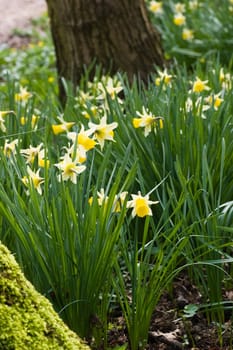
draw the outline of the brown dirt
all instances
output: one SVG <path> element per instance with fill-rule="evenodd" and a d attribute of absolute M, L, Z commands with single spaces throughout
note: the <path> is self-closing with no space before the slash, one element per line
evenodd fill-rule
<path fill-rule="evenodd" d="M 1 15 L 0 28 L 0 45 L 7 43 L 8 45 L 14 36 L 14 29 L 26 29 L 30 27 L 31 20 L 38 17 L 46 11 L 47 9 L 45 0 L 0 0 L 0 11 Z"/>
<path fill-rule="evenodd" d="M 148 340 L 148 344 L 144 350 L 233 350 L 232 337 L 232 324 L 231 320 L 232 314 L 225 314 L 225 322 L 222 328 L 222 345 L 220 342 L 219 332 L 220 330 L 214 322 L 208 322 L 205 313 L 198 313 L 194 316 L 190 318 L 186 318 L 182 317 L 184 306 L 191 304 L 199 304 L 202 302 L 200 294 L 198 290 L 189 280 L 187 274 L 183 274 L 175 280 L 173 284 L 173 289 L 172 293 L 164 293 L 152 316 Z M 126 326 L 122 316 L 113 314 L 110 319 L 112 324 L 115 325 L 109 333 L 109 344 L 110 348 L 123 345 L 128 342 Z"/>

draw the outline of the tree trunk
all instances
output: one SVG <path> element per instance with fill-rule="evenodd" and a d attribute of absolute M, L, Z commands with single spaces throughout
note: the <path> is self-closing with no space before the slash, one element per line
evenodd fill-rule
<path fill-rule="evenodd" d="M 155 65 L 162 66 L 163 62 L 163 55 L 161 47 L 159 35 L 149 21 L 146 6 L 144 0 L 47 0 L 48 8 L 51 24 L 51 29 L 56 51 L 58 76 L 72 82 L 75 87 L 77 85 L 85 69 L 94 61 L 105 69 L 113 73 L 117 71 L 121 71 L 126 72 L 131 81 L 135 74 L 144 80 L 148 80 L 148 75 L 153 69 Z M 60 80 L 60 97 L 64 97 L 64 91 Z"/>

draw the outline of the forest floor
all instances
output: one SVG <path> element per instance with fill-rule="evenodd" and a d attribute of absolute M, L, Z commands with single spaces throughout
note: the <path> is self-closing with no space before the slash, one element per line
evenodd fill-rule
<path fill-rule="evenodd" d="M 181 349 L 186 350 L 233 350 L 232 319 L 231 321 L 232 313 L 225 313 L 225 322 L 221 327 L 215 322 L 209 322 L 206 314 L 197 312 L 193 317 L 184 317 L 184 307 L 187 305 L 200 305 L 203 301 L 199 292 L 195 286 L 190 282 L 186 273 L 184 273 L 174 280 L 172 291 L 163 294 L 154 312 L 152 317 L 148 340 L 148 345 L 144 350 L 177 350 Z M 125 324 L 121 315 L 116 313 L 111 320 L 112 324 L 115 325 L 109 333 L 109 337 L 111 345 L 122 345 L 127 342 L 127 333 Z M 223 292 L 223 296 L 225 300 L 230 300 L 233 295 Z"/>
<path fill-rule="evenodd" d="M 175 280 L 172 294 L 164 293 L 153 315 L 149 335 L 147 350 L 175 350 L 179 349 L 188 350 L 229 350 L 233 349 L 233 344 L 230 342 L 233 341 L 231 314 L 226 316 L 225 323 L 220 331 L 216 324 L 207 321 L 206 315 L 198 313 L 189 318 L 182 317 L 182 311 L 185 305 L 194 304 L 198 304 L 202 302 L 201 297 L 197 289 L 190 282 L 185 274 Z M 0 46 L 6 44 L 10 46 L 19 48 L 25 45 L 25 37 L 19 33 L 30 28 L 31 20 L 38 17 L 46 11 L 46 4 L 45 0 L 0 0 L 0 11 L 1 15 L 0 28 Z M 109 333 L 109 346 L 113 347 L 127 343 L 127 333 L 124 321 L 120 313 L 116 312 L 110 316 L 110 320 L 113 326 Z M 219 334 L 222 334 L 222 344 L 219 343 Z M 229 301 L 229 294 L 224 296 Z M 231 294 L 230 299 L 233 298 Z"/>

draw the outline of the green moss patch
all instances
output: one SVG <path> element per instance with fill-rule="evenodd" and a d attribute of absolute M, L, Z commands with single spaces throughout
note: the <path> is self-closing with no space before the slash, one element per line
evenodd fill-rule
<path fill-rule="evenodd" d="M 29 281 L 27 281 L 16 262 L 14 257 L 4 245 L 0 244 L 0 336 L 0 349 L 9 350 L 35 349 L 40 350 L 61 349 L 74 350 L 78 349 L 83 350 L 87 350 L 90 348 L 80 340 L 77 335 L 70 330 L 59 317 L 52 307 L 51 303 L 44 297 L 38 293 Z"/>

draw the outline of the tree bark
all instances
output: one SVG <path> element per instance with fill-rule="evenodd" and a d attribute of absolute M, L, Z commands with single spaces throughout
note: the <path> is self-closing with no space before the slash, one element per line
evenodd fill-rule
<path fill-rule="evenodd" d="M 160 37 L 158 33 L 149 21 L 146 5 L 144 0 L 47 0 L 48 10 L 50 18 L 52 36 L 54 41 L 57 61 L 58 76 L 72 82 L 74 87 L 78 84 L 85 68 L 89 67 L 95 58 L 96 63 L 101 65 L 103 68 L 112 73 L 119 71 L 126 72 L 130 80 L 136 75 L 144 80 L 148 80 L 148 74 L 154 69 L 155 65 L 159 66 L 163 66 L 163 53 L 161 48 Z M 60 82 L 60 97 L 64 97 L 64 91 Z"/>

